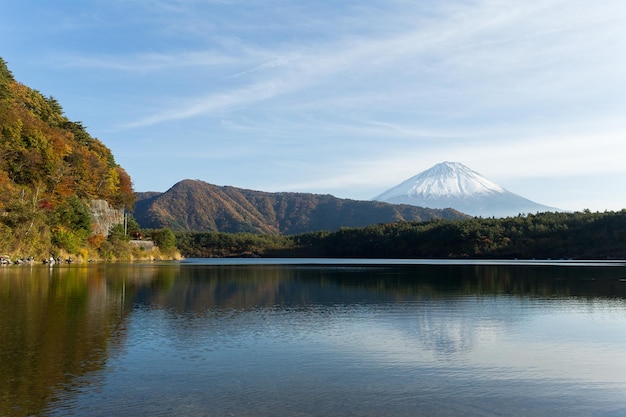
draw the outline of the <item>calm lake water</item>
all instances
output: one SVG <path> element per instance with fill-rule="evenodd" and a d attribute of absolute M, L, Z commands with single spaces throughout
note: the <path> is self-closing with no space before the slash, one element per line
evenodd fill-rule
<path fill-rule="evenodd" d="M 397 261 L 265 260 L 192 260 L 174 263 L 0 267 L 0 416 L 461 416 L 626 416 L 626 267 L 621 263 L 477 263 Z"/>

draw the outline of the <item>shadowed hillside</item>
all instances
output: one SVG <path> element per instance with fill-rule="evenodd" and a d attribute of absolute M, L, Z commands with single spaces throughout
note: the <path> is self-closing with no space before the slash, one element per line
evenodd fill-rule
<path fill-rule="evenodd" d="M 297 234 L 311 231 L 326 230 L 334 231 L 342 227 L 359 227 L 374 224 L 401 221 L 425 221 L 433 219 L 460 219 L 468 217 L 452 209 L 429 209 L 405 205 L 395 205 L 381 202 L 340 199 L 332 196 L 303 193 L 273 193 L 249 190 L 226 186 L 219 186 L 196 180 L 185 180 L 178 183 L 165 193 L 138 193 L 134 216 L 138 223 L 145 228 L 158 228 L 167 227 L 176 231 L 216 231 L 233 233 L 242 232 L 273 234 Z"/>

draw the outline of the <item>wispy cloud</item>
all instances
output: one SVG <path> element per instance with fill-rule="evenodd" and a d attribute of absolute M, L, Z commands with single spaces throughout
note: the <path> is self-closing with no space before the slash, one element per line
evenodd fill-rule
<path fill-rule="evenodd" d="M 280 56 L 268 62 L 265 62 L 255 67 L 248 69 L 243 70 L 225 77 L 226 80 L 238 78 L 255 73 L 260 71 L 277 68 L 288 64 L 291 60 L 293 59 L 287 56 Z"/>
<path fill-rule="evenodd" d="M 236 57 L 227 55 L 217 52 L 184 52 L 171 54 L 159 53 L 151 53 L 126 56 L 120 56 L 119 54 L 99 55 L 74 55 L 66 54 L 54 57 L 55 61 L 59 62 L 62 67 L 74 67 L 133 72 L 141 73 L 163 71 L 177 68 L 182 69 L 193 67 L 205 67 L 222 66 L 236 63 L 241 64 L 241 57 Z"/>
<path fill-rule="evenodd" d="M 125 128 L 135 128 L 148 126 L 169 121 L 189 118 L 208 113 L 223 111 L 247 104 L 267 99 L 285 91 L 286 86 L 277 81 L 269 81 L 264 83 L 258 83 L 251 86 L 219 94 L 214 94 L 177 108 L 169 108 L 166 110 L 124 125 Z"/>
<path fill-rule="evenodd" d="M 572 40 L 585 47 L 585 52 L 595 58 L 612 58 L 621 68 L 625 60 L 585 38 L 585 31 L 603 32 L 602 23 L 610 16 L 600 15 L 591 23 L 576 13 L 565 14 L 567 21 L 554 25 L 555 8 L 564 3 L 552 2 L 510 8 L 508 3 L 496 8 L 493 2 L 476 2 L 448 10 L 444 18 L 423 22 L 423 27 L 406 27 L 385 38 L 347 37 L 319 43 L 297 43 L 291 46 L 279 45 L 273 57 L 270 49 L 257 49 L 255 55 L 265 57 L 255 66 L 240 65 L 241 70 L 225 75 L 224 80 L 238 78 L 242 85 L 233 87 L 232 91 L 192 98 L 187 109 L 164 109 L 160 114 L 176 115 L 170 118 L 155 115 L 127 125 L 132 126 L 145 125 L 183 117 L 193 117 L 232 107 L 235 102 L 240 106 L 295 93 L 304 93 L 304 100 L 298 105 L 312 107 L 311 97 L 321 98 L 320 106 L 328 104 L 328 99 L 334 95 L 345 101 L 353 94 L 359 95 L 361 90 L 391 92 L 395 103 L 411 102 L 423 97 L 440 95 L 440 100 L 447 96 L 447 108 L 451 100 L 484 107 L 519 105 L 537 100 L 559 100 L 559 95 L 577 93 L 590 86 L 576 85 L 587 69 L 598 65 L 579 54 L 581 49 L 571 48 Z M 132 68 L 184 65 L 232 63 L 239 58 L 197 54 L 180 57 L 148 57 L 147 62 L 139 60 L 125 66 Z M 268 85 L 281 87 L 268 93 Z M 125 64 L 113 64 L 124 68 Z"/>

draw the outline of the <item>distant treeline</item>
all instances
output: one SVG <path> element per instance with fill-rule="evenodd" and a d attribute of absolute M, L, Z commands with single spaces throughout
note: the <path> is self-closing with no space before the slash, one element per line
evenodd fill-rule
<path fill-rule="evenodd" d="M 245 233 L 233 234 L 215 232 L 205 233 L 177 233 L 177 247 L 185 257 L 234 257 L 238 256 L 265 257 L 407 258 L 475 258 L 528 259 L 533 258 L 572 259 L 626 259 L 626 210 L 615 212 L 593 212 L 585 211 L 572 213 L 544 213 L 505 218 L 475 218 L 464 220 L 436 220 L 425 222 L 403 222 L 374 225 L 362 228 L 345 228 L 335 232 L 324 231 L 287 236 L 274 236 Z"/>

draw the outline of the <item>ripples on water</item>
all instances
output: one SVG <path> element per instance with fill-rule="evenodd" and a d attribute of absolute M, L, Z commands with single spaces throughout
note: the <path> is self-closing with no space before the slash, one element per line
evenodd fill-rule
<path fill-rule="evenodd" d="M 2 357 L 0 364 L 3 392 L 0 415 L 44 415 L 315 416 L 621 416 L 626 415 L 626 289 L 620 286 L 621 269 L 610 267 L 536 267 L 420 265 L 397 266 L 251 265 L 156 265 L 98 266 L 16 276 L 0 270 Z M 10 384 L 30 384 L 29 391 Z"/>

